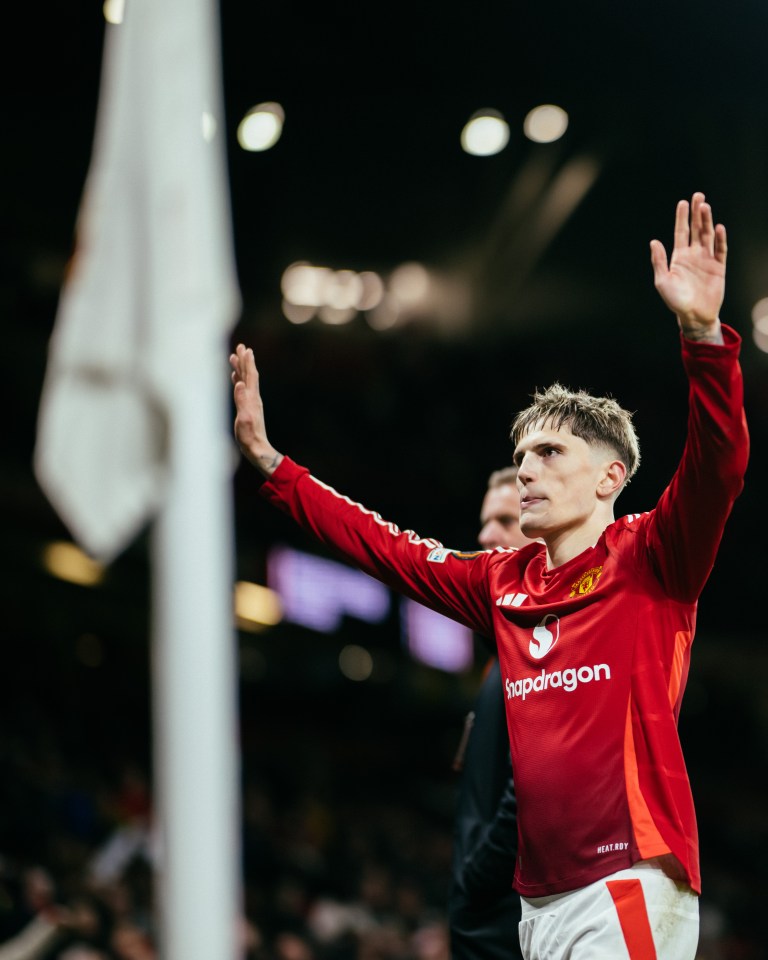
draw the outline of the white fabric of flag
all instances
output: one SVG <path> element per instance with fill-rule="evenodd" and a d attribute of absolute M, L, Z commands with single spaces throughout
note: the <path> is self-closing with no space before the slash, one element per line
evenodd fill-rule
<path fill-rule="evenodd" d="M 127 0 L 122 24 L 106 26 L 100 95 L 93 152 L 77 223 L 75 249 L 61 293 L 39 412 L 34 467 L 39 484 L 80 546 L 107 563 L 134 538 L 162 504 L 167 477 L 167 442 L 173 427 L 173 398 L 180 379 L 194 377 L 200 363 L 223 363 L 221 349 L 240 307 L 233 252 L 225 160 L 217 3 L 207 0 Z"/>

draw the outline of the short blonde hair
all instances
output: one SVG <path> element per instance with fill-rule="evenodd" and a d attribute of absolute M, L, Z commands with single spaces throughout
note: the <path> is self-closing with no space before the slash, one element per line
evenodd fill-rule
<path fill-rule="evenodd" d="M 556 430 L 566 426 L 573 435 L 579 437 L 589 444 L 604 446 L 614 451 L 627 468 L 627 482 L 636 472 L 640 463 L 640 451 L 638 438 L 632 420 L 632 413 L 622 408 L 614 399 L 607 397 L 595 397 L 582 390 L 573 392 L 557 382 L 542 392 L 537 390 L 532 396 L 534 403 L 517 414 L 512 423 L 510 437 L 514 445 L 537 423 L 547 422 Z"/>

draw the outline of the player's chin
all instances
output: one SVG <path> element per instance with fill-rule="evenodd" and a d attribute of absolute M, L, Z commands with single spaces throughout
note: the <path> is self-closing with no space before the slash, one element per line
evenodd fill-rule
<path fill-rule="evenodd" d="M 540 536 L 544 533 L 551 530 L 556 517 L 553 513 L 549 501 L 542 498 L 540 498 L 527 505 L 521 503 L 520 528 L 526 536 Z"/>
<path fill-rule="evenodd" d="M 530 516 L 525 518 L 521 517 L 520 525 L 520 529 L 524 536 L 530 539 L 539 539 L 546 533 L 547 527 L 542 518 L 537 518 Z"/>

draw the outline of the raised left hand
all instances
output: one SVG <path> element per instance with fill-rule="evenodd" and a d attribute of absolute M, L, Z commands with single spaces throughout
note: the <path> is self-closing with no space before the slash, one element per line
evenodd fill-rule
<path fill-rule="evenodd" d="M 676 315 L 683 334 L 693 339 L 709 339 L 719 337 L 720 329 L 719 313 L 724 299 L 727 247 L 726 230 L 722 224 L 714 225 L 711 207 L 706 201 L 703 193 L 698 192 L 693 195 L 690 205 L 684 199 L 677 204 L 672 257 L 668 262 L 665 248 L 659 240 L 651 240 L 651 256 L 655 286 L 665 303 Z"/>

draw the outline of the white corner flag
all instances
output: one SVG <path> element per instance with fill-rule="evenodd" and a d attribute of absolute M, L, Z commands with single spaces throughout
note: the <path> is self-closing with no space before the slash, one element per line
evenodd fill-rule
<path fill-rule="evenodd" d="M 161 954 L 165 960 L 234 960 L 240 915 L 238 775 L 232 586 L 233 568 L 231 488 L 232 442 L 229 423 L 228 336 L 241 308 L 233 252 L 225 157 L 217 0 L 127 0 L 122 24 L 107 26 L 95 142 L 76 230 L 76 247 L 61 295 L 40 405 L 34 467 L 41 487 L 81 547 L 100 560 L 111 561 L 153 518 L 153 623 L 154 793 L 160 849 L 158 896 Z"/>
<path fill-rule="evenodd" d="M 129 542 L 160 504 L 165 489 L 171 409 L 178 394 L 197 373 L 196 363 L 216 350 L 236 319 L 239 301 L 233 258 L 225 163 L 218 49 L 218 5 L 212 0 L 127 0 L 123 24 L 107 26 L 95 144 L 76 231 L 76 249 L 61 296 L 40 409 L 35 465 L 38 482 L 79 543 L 95 557 L 108 561 Z"/>

